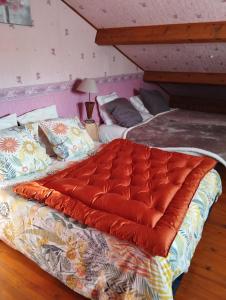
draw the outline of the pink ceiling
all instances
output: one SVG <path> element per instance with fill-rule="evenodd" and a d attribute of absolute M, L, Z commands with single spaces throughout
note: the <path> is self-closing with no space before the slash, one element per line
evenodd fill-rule
<path fill-rule="evenodd" d="M 226 72 L 226 43 L 221 43 L 217 44 L 191 44 L 169 45 L 145 45 L 123 46 L 118 47 L 145 70 L 160 71 L 172 71 L 179 72 L 177 71 L 194 72 Z"/>
<path fill-rule="evenodd" d="M 85 18 L 97 28 L 150 25 L 181 23 L 185 23 L 226 20 L 226 0 L 131 0 L 65 0 L 69 4 Z M 226 43 L 220 43 L 218 44 L 195 44 L 161 45 L 145 45 L 119 46 L 120 50 L 124 53 L 142 68 L 145 70 L 160 71 L 208 72 L 226 72 Z"/>

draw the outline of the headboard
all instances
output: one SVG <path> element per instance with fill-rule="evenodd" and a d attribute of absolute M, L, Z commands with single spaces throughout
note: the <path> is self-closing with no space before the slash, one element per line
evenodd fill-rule
<path fill-rule="evenodd" d="M 201 111 L 201 112 L 214 113 L 226 114 L 226 97 L 225 100 L 212 98 L 211 99 L 195 97 L 181 96 L 170 96 L 170 107 L 175 108 L 179 108 L 188 110 Z"/>
<path fill-rule="evenodd" d="M 160 86 L 170 95 L 170 106 L 174 108 L 178 108 L 190 110 L 194 110 L 203 112 L 214 113 L 221 113 L 226 114 L 226 86 L 221 86 L 202 84 L 188 84 L 166 83 L 162 84 L 161 82 Z"/>

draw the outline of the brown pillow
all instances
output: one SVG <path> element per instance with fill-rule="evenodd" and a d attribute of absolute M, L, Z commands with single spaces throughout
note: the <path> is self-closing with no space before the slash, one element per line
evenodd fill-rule
<path fill-rule="evenodd" d="M 143 103 L 146 108 L 150 113 L 150 114 L 155 115 L 162 112 L 170 110 L 170 108 L 168 104 L 161 93 L 159 91 L 155 90 L 151 91 L 151 90 L 140 89 L 140 97 Z"/>
<path fill-rule="evenodd" d="M 56 155 L 54 151 L 53 152 L 53 147 L 46 136 L 42 129 L 41 129 L 39 125 L 38 133 L 40 141 L 41 144 L 44 145 L 44 146 L 46 150 L 47 155 L 49 155 L 51 157 L 56 157 Z"/>
<path fill-rule="evenodd" d="M 112 115 L 112 116 L 116 121 L 118 125 L 129 128 L 130 127 L 134 126 L 139 123 L 142 122 L 142 116 L 126 98 L 118 98 L 114 100 L 105 104 L 104 107 L 108 113 Z"/>

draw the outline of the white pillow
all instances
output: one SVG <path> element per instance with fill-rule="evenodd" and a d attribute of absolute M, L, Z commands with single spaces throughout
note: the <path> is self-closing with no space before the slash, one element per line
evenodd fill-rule
<path fill-rule="evenodd" d="M 115 123 L 116 123 L 114 119 L 107 113 L 104 107 L 104 103 L 105 104 L 114 100 L 120 96 L 116 95 L 118 94 L 114 92 L 108 95 L 98 96 L 97 95 L 97 100 L 99 107 L 100 115 L 102 119 L 106 125 L 111 125 Z"/>
<path fill-rule="evenodd" d="M 20 124 L 25 124 L 33 122 L 43 121 L 45 120 L 58 118 L 58 114 L 56 109 L 56 105 L 52 105 L 50 106 L 34 110 L 30 112 L 24 114 L 18 117 L 17 120 Z"/>
<path fill-rule="evenodd" d="M 142 117 L 143 121 L 144 121 L 153 116 L 149 112 L 145 107 L 142 101 L 139 96 L 131 96 L 129 100 L 136 110 L 139 111 Z"/>
<path fill-rule="evenodd" d="M 17 116 L 15 113 L 1 118 L 0 119 L 0 130 L 6 129 L 17 126 L 18 125 L 17 122 Z"/>

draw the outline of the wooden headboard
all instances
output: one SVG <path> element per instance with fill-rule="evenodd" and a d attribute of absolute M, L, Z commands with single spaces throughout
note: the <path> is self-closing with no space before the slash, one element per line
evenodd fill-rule
<path fill-rule="evenodd" d="M 167 92 L 170 97 L 170 106 L 174 108 L 178 108 L 190 110 L 194 110 L 203 112 L 214 113 L 221 113 L 226 114 L 226 86 L 221 86 L 202 84 L 183 84 L 161 83 L 160 87 Z"/>
<path fill-rule="evenodd" d="M 203 112 L 214 113 L 226 114 L 226 99 L 224 100 L 220 99 L 218 100 L 213 98 L 211 99 L 195 97 L 179 96 L 170 96 L 170 107 L 175 108 L 179 108 L 189 110 L 199 111 Z"/>

